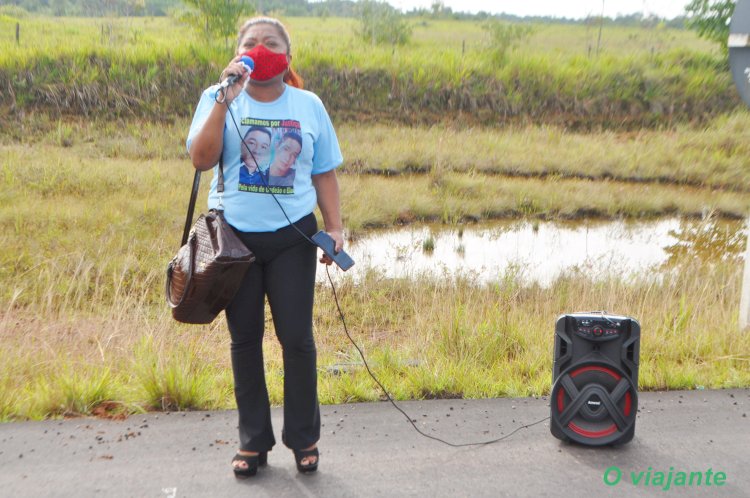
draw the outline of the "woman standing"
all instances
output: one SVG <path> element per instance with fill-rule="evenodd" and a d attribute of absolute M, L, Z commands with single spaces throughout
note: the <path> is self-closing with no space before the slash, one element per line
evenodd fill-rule
<path fill-rule="evenodd" d="M 317 469 L 319 456 L 317 446 L 320 433 L 320 418 L 317 394 L 316 350 L 312 332 L 312 313 L 317 249 L 296 230 L 310 236 L 318 230 L 313 211 L 317 202 L 326 230 L 334 240 L 337 251 L 344 248 L 338 186 L 335 170 L 343 161 L 335 132 L 323 104 L 315 94 L 301 89 L 303 80 L 288 66 L 292 59 L 290 38 L 284 26 L 275 18 L 257 17 L 247 21 L 240 29 L 236 56 L 221 73 L 222 79 L 235 75 L 242 77 L 223 93 L 224 103 L 217 102 L 217 85 L 210 87 L 203 93 L 192 122 L 187 145 L 194 167 L 200 170 L 212 169 L 222 158 L 225 188 L 222 199 L 217 191 L 217 176 L 213 178 L 208 199 L 209 209 L 223 205 L 225 218 L 256 257 L 226 313 L 231 339 L 231 354 L 239 419 L 240 449 L 231 461 L 235 476 L 242 477 L 254 475 L 275 443 L 263 366 L 264 298 L 268 298 L 275 330 L 283 351 L 284 373 L 284 424 L 281 441 L 293 451 L 299 472 L 311 472 Z M 253 126 L 267 128 L 272 136 L 272 148 L 279 149 L 291 133 L 301 139 L 299 151 L 287 169 L 294 168 L 293 180 L 279 187 L 255 182 L 244 183 L 241 174 L 243 135 Z M 240 61 L 241 54 L 249 55 L 256 65 L 250 74 Z M 324 256 L 320 263 L 331 264 L 330 259 Z M 270 178 L 268 170 L 259 172 L 266 178 Z"/>

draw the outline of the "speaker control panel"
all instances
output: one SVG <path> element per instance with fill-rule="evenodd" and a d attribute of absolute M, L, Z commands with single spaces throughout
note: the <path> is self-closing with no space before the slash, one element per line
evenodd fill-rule
<path fill-rule="evenodd" d="M 590 318 L 577 318 L 574 330 L 575 334 L 588 340 L 604 341 L 618 338 L 622 332 L 623 326 L 621 321 L 608 319 Z"/>

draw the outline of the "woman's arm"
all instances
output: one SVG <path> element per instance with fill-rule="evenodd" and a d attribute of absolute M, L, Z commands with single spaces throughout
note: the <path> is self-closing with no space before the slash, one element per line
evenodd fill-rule
<path fill-rule="evenodd" d="M 318 203 L 323 218 L 325 230 L 335 240 L 335 251 L 340 251 L 344 246 L 343 229 L 340 208 L 339 188 L 335 170 L 331 170 L 324 173 L 312 176 L 312 181 L 316 190 Z M 325 262 L 328 264 L 332 262 L 324 255 Z"/>
<path fill-rule="evenodd" d="M 233 99 L 243 91 L 243 84 L 247 77 L 247 72 L 244 66 L 238 62 L 240 56 L 236 56 L 222 72 L 220 79 L 233 75 L 243 75 L 233 86 L 225 89 L 226 94 L 224 103 L 214 103 L 202 128 L 192 139 L 189 153 L 193 164 L 196 169 L 203 171 L 210 169 L 218 163 L 223 146 L 223 133 L 227 110 Z"/>
<path fill-rule="evenodd" d="M 215 102 L 206 121 L 201 129 L 192 140 L 189 151 L 192 162 L 195 168 L 202 171 L 210 169 L 218 163 L 223 145 L 223 133 L 226 116 L 226 106 Z"/>

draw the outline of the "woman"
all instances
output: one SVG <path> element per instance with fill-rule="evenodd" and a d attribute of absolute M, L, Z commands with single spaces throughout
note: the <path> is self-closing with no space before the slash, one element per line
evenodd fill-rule
<path fill-rule="evenodd" d="M 236 477 L 253 476 L 275 443 L 263 367 L 264 297 L 268 298 L 276 334 L 282 346 L 284 366 L 284 423 L 281 441 L 293 451 L 299 472 L 311 472 L 317 469 L 319 456 L 317 446 L 320 433 L 320 416 L 317 396 L 316 351 L 312 333 L 312 315 L 316 248 L 291 226 L 276 201 L 280 203 L 293 224 L 309 237 L 317 231 L 317 222 L 313 213 L 316 201 L 322 215 L 325 229 L 335 241 L 336 251 L 344 248 L 338 186 L 335 170 L 343 161 L 335 132 L 325 108 L 317 96 L 301 89 L 303 80 L 288 67 L 292 59 L 290 38 L 284 26 L 276 19 L 260 17 L 248 20 L 240 29 L 236 56 L 221 73 L 221 80 L 233 75 L 242 77 L 225 91 L 223 105 L 217 102 L 217 85 L 207 89 L 201 97 L 189 133 L 187 144 L 194 168 L 210 170 L 223 158 L 225 189 L 222 200 L 216 190 L 216 174 L 211 184 L 208 204 L 211 209 L 223 204 L 225 217 L 256 257 L 235 297 L 226 310 L 227 322 L 231 337 L 231 354 L 239 419 L 240 448 L 231 463 Z M 294 132 L 301 140 L 293 184 L 283 187 L 243 184 L 240 179 L 242 136 L 252 125 L 267 128 L 275 138 Z M 240 60 L 241 53 L 254 59 L 255 69 L 249 74 Z M 324 256 L 319 262 L 331 265 L 331 260 Z"/>

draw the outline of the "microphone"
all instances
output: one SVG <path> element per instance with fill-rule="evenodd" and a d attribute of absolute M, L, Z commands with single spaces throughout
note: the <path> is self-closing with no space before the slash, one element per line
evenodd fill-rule
<path fill-rule="evenodd" d="M 223 91 L 227 88 L 233 85 L 242 78 L 245 74 L 241 74 L 237 75 L 230 75 L 226 78 L 220 83 L 218 91 Z M 248 74 L 252 72 L 254 68 L 254 62 L 252 58 L 247 55 L 243 55 L 239 61 L 244 67 Z"/>

